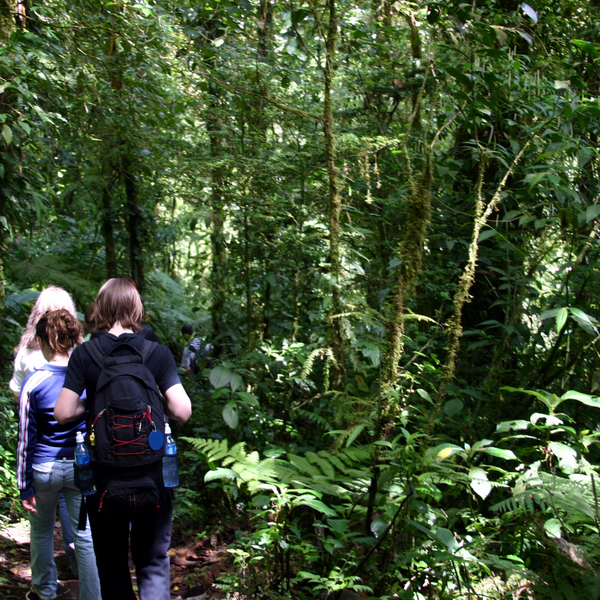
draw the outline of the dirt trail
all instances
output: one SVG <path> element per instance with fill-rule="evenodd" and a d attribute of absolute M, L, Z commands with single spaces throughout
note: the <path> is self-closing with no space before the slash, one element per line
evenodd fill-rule
<path fill-rule="evenodd" d="M 223 593 L 215 589 L 212 585 L 222 572 L 228 570 L 226 547 L 215 544 L 215 539 L 205 539 L 197 542 L 175 543 L 169 552 L 171 559 L 171 600 L 220 600 L 224 597 Z M 24 600 L 31 581 L 29 532 L 27 523 L 20 523 L 0 526 L 0 597 L 4 600 Z M 59 523 L 55 530 L 55 559 L 57 564 L 59 584 L 57 600 L 79 600 L 78 581 L 74 579 L 70 569 L 68 560 L 63 550 Z M 130 563 L 133 578 L 135 583 L 134 565 Z"/>

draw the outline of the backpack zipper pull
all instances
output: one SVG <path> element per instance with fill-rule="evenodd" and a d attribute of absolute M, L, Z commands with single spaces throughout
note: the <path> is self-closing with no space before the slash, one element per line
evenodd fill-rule
<path fill-rule="evenodd" d="M 93 428 L 89 436 L 89 441 L 91 446 L 95 446 L 95 434 L 93 430 Z"/>

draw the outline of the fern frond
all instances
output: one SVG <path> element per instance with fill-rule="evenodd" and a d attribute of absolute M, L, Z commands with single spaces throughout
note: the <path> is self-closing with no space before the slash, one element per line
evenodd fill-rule
<path fill-rule="evenodd" d="M 302 409 L 297 409 L 295 412 L 300 416 L 318 425 L 326 431 L 331 431 L 333 428 L 326 419 L 321 416 L 306 410 Z"/>

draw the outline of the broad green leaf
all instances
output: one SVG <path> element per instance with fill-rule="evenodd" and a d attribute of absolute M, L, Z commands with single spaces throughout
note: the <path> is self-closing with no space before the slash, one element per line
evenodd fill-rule
<path fill-rule="evenodd" d="M 514 420 L 512 421 L 505 421 L 498 424 L 496 428 L 496 432 L 505 432 L 513 430 L 518 431 L 523 430 L 527 430 L 530 425 L 530 422 L 523 420 Z"/>
<path fill-rule="evenodd" d="M 504 386 L 500 389 L 513 392 L 519 392 L 534 396 L 543 402 L 550 410 L 554 410 L 555 406 L 552 402 L 550 397 L 548 393 L 544 392 L 540 392 L 535 390 L 527 390 L 519 388 L 515 388 L 508 386 Z"/>
<path fill-rule="evenodd" d="M 429 529 L 417 522 L 409 519 L 406 520 L 408 522 L 421 531 L 442 545 L 452 553 L 458 548 L 458 544 L 451 531 L 445 528 L 438 527 L 435 532 Z"/>
<path fill-rule="evenodd" d="M 531 189 L 546 177 L 550 174 L 547 172 L 539 172 L 532 177 L 530 183 L 530 189 Z"/>
<path fill-rule="evenodd" d="M 300 505 L 305 505 L 311 507 L 320 512 L 326 515 L 334 517 L 337 516 L 336 511 L 326 505 L 321 501 L 316 498 L 312 497 L 301 497 L 295 501 L 295 504 Z"/>
<path fill-rule="evenodd" d="M 558 442 L 549 442 L 548 447 L 553 454 L 559 458 L 561 468 L 565 469 L 573 469 L 577 468 L 577 451 L 564 443 Z"/>
<path fill-rule="evenodd" d="M 573 44 L 580 48 L 592 56 L 596 56 L 598 53 L 598 49 L 600 48 L 600 44 L 594 44 L 590 42 L 582 40 L 573 40 Z"/>
<path fill-rule="evenodd" d="M 477 495 L 484 499 L 489 495 L 492 489 L 492 486 L 487 477 L 487 473 L 480 467 L 472 467 L 469 472 L 469 478 L 471 479 L 470 486 Z"/>
<path fill-rule="evenodd" d="M 235 396 L 241 399 L 245 403 L 252 406 L 259 406 L 259 402 L 257 397 L 250 393 L 242 391 L 236 391 Z"/>
<path fill-rule="evenodd" d="M 575 321 L 588 333 L 592 335 L 597 335 L 598 331 L 596 327 L 599 324 L 597 320 L 579 309 L 571 307 L 569 310 L 571 313 Z"/>
<path fill-rule="evenodd" d="M 449 416 L 453 416 L 459 413 L 463 409 L 464 403 L 459 399 L 455 398 L 445 403 L 442 409 L 444 413 L 445 413 Z"/>
<path fill-rule="evenodd" d="M 482 452 L 501 458 L 508 460 L 517 460 L 517 456 L 510 450 L 493 447 L 487 447 L 482 450 Z"/>
<path fill-rule="evenodd" d="M 242 384 L 243 383 L 242 378 L 240 374 L 234 371 L 232 372 L 231 373 L 231 378 L 229 383 L 231 388 L 233 392 L 237 391 Z"/>
<path fill-rule="evenodd" d="M 488 439 L 484 439 L 478 441 L 474 443 L 472 448 L 474 452 L 475 451 L 476 451 L 491 445 L 493 441 Z"/>
<path fill-rule="evenodd" d="M 560 333 L 564 326 L 568 317 L 568 308 L 564 307 L 559 309 L 556 315 L 556 329 L 557 333 Z"/>
<path fill-rule="evenodd" d="M 498 232 L 497 231 L 492 229 L 489 229 L 484 231 L 479 235 L 478 242 L 480 243 L 490 238 L 495 236 Z"/>
<path fill-rule="evenodd" d="M 555 426 L 562 425 L 563 421 L 557 417 L 551 415 L 539 413 L 533 413 L 530 418 L 532 424 L 536 425 L 540 419 L 544 419 L 546 426 L 554 427 Z"/>
<path fill-rule="evenodd" d="M 13 140 L 13 136 L 11 128 L 6 124 L 4 124 L 2 128 L 2 135 L 7 144 L 11 144 L 12 140 Z"/>
<path fill-rule="evenodd" d="M 432 449 L 432 452 L 435 453 L 437 460 L 444 460 L 455 454 L 460 452 L 464 452 L 464 449 L 456 445 L 445 443 L 439 445 Z"/>
<path fill-rule="evenodd" d="M 588 406 L 600 408 L 600 398 L 572 390 L 569 390 L 560 397 L 559 402 L 560 403 L 567 400 L 575 400 L 584 404 Z"/>
<path fill-rule="evenodd" d="M 382 518 L 376 518 L 371 521 L 370 529 L 376 538 L 378 538 L 384 533 L 388 526 L 388 524 Z"/>
<path fill-rule="evenodd" d="M 433 401 L 431 397 L 427 391 L 423 389 L 419 388 L 416 391 L 422 398 L 433 404 Z"/>
<path fill-rule="evenodd" d="M 558 518 L 550 518 L 544 522 L 544 529 L 549 536 L 558 539 L 562 537 L 561 532 L 561 524 Z"/>
<path fill-rule="evenodd" d="M 327 523 L 333 531 L 341 535 L 347 532 L 350 521 L 345 519 L 327 519 Z"/>
<path fill-rule="evenodd" d="M 226 423 L 229 427 L 233 429 L 237 428 L 238 422 L 238 414 L 234 402 L 228 402 L 223 409 L 223 418 Z"/>
<path fill-rule="evenodd" d="M 596 219 L 597 219 L 600 214 L 600 207 L 599 203 L 594 205 L 590 206 L 587 207 L 586 212 L 586 222 L 588 223 Z"/>
<path fill-rule="evenodd" d="M 230 383 L 232 375 L 232 371 L 226 368 L 221 366 L 217 366 L 212 369 L 209 376 L 210 382 L 217 389 L 225 386 Z"/>

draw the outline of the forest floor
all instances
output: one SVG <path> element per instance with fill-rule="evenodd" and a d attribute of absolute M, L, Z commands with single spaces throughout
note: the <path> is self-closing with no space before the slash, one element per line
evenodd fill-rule
<path fill-rule="evenodd" d="M 221 573 L 228 570 L 229 562 L 225 545 L 220 543 L 215 537 L 199 540 L 184 539 L 174 529 L 172 546 L 169 552 L 171 559 L 171 600 L 221 600 L 226 595 L 212 586 Z M 0 525 L 0 598 L 7 600 L 24 600 L 31 582 L 29 526 L 25 520 L 14 524 Z M 55 528 L 55 560 L 57 564 L 59 584 L 57 600 L 79 600 L 78 581 L 73 578 L 68 559 L 64 552 L 59 522 Z M 132 563 L 129 564 L 135 585 L 135 571 Z"/>

